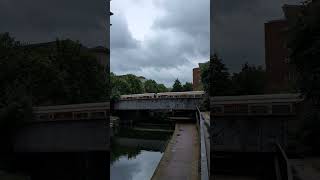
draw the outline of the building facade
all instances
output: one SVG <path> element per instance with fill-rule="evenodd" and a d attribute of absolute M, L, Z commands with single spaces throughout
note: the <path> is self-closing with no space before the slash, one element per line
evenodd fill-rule
<path fill-rule="evenodd" d="M 287 40 L 288 30 L 290 25 L 294 20 L 299 11 L 298 12 L 299 6 L 285 5 L 283 9 L 285 15 L 285 19 L 270 21 L 264 24 L 265 36 L 265 59 L 267 79 L 266 93 L 283 93 L 293 91 L 295 84 L 297 80 L 297 74 L 294 65 L 290 63 L 289 54 L 289 50 L 287 47 Z"/>
<path fill-rule="evenodd" d="M 201 72 L 199 67 L 195 68 L 193 70 L 193 89 L 194 91 L 201 90 L 202 88 L 201 76 Z"/>

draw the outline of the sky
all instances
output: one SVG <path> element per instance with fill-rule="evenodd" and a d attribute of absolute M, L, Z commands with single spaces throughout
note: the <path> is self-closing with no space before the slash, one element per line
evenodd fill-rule
<path fill-rule="evenodd" d="M 284 15 L 281 7 L 285 4 L 299 4 L 300 0 L 213 0 L 211 4 L 211 12 L 210 16 L 211 26 L 211 37 L 210 35 L 211 54 L 217 53 L 222 60 L 227 66 L 230 72 L 237 72 L 241 70 L 242 65 L 247 61 L 249 64 L 265 66 L 265 44 L 264 40 L 265 36 L 264 29 L 264 23 L 274 20 L 284 19 Z"/>
<path fill-rule="evenodd" d="M 231 72 L 238 72 L 244 62 L 264 66 L 264 23 L 270 20 L 283 19 L 282 4 L 296 4 L 301 0 L 210 0 L 194 0 L 111 0 L 111 10 L 114 14 L 111 18 L 112 27 L 109 26 L 109 1 L 103 0 L 31 0 L 27 1 L 15 0 L 0 0 L 0 22 L 1 20 L 0 32 L 8 32 L 18 40 L 30 43 L 53 41 L 57 38 L 63 39 L 68 38 L 79 41 L 88 47 L 101 46 L 109 47 L 109 31 L 110 29 L 111 70 L 117 74 L 124 74 L 131 73 L 151 79 L 170 87 L 178 77 L 183 83 L 187 81 L 192 82 L 192 69 L 198 66 L 198 63 L 207 61 L 209 58 L 211 42 L 211 53 L 218 52 Z M 211 6 L 211 19 L 210 16 L 210 4 Z"/>
<path fill-rule="evenodd" d="M 63 39 L 68 38 L 74 40 L 78 40 L 86 46 L 90 47 L 101 46 L 108 47 L 109 22 L 108 24 L 109 13 L 106 9 L 109 7 L 105 0 L 96 0 L 92 1 L 86 0 L 30 0 L 26 1 L 16 0 L 0 0 L 0 21 L 2 25 L 0 27 L 0 33 L 7 32 L 17 40 L 30 43 L 38 43 L 52 41 L 56 40 L 56 38 Z"/>
<path fill-rule="evenodd" d="M 168 87 L 172 86 L 174 80 L 178 78 L 183 83 L 187 82 L 192 82 L 192 69 L 198 67 L 198 63 L 209 61 L 210 45 L 210 0 L 147 0 L 113 0 L 111 3 L 111 10 L 114 14 L 111 18 L 112 25 L 110 30 L 111 64 L 111 71 L 119 75 L 129 73 L 155 80 L 159 83 L 163 83 Z"/>

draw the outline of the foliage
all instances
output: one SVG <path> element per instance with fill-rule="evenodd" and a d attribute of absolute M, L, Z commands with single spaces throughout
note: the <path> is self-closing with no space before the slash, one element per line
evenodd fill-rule
<path fill-rule="evenodd" d="M 211 73 L 210 69 L 211 65 L 210 67 L 210 61 L 207 62 L 200 65 L 201 80 L 203 88 L 205 92 L 209 92 L 210 86 L 210 71 Z"/>
<path fill-rule="evenodd" d="M 248 95 L 259 94 L 263 94 L 265 90 L 266 78 L 266 74 L 263 68 L 260 66 L 257 67 L 253 65 L 249 65 L 248 63 L 245 63 L 242 68 L 241 72 L 237 73 L 234 73 L 232 77 L 232 81 L 234 89 L 234 94 L 239 95 Z"/>
<path fill-rule="evenodd" d="M 131 94 L 137 94 L 142 93 L 144 92 L 143 85 L 143 84 L 140 79 L 136 76 L 132 74 L 129 74 L 124 76 L 125 80 L 128 82 Z"/>
<path fill-rule="evenodd" d="M 157 85 L 156 81 L 152 80 L 146 80 L 144 83 L 145 92 L 148 93 L 154 93 L 158 92 L 158 83 Z"/>
<path fill-rule="evenodd" d="M 221 59 L 219 58 L 217 54 L 214 54 L 210 59 L 209 72 L 211 73 L 205 77 L 202 78 L 206 81 L 208 80 L 204 78 L 209 78 L 210 86 L 209 91 L 210 96 L 215 96 L 228 95 L 232 94 L 232 90 L 231 86 L 232 82 L 231 83 L 230 75 L 227 68 L 226 68 L 225 64 L 223 64 Z M 208 87 L 205 88 L 208 90 Z"/>
<path fill-rule="evenodd" d="M 167 92 L 168 91 L 167 87 L 163 84 L 157 84 L 158 93 L 159 92 Z"/>
<path fill-rule="evenodd" d="M 120 95 L 131 94 L 150 93 L 167 92 L 168 90 L 163 84 L 159 84 L 155 81 L 150 79 L 143 82 L 141 81 L 140 77 L 138 77 L 132 74 L 130 74 L 118 76 L 111 72 L 110 74 L 111 88 L 111 99 L 115 100 L 119 100 Z"/>
<path fill-rule="evenodd" d="M 183 91 L 192 91 L 193 90 L 193 86 L 192 83 L 188 82 L 186 82 L 183 86 L 183 88 L 182 86 Z"/>
<path fill-rule="evenodd" d="M 312 0 L 314 1 L 307 1 L 302 4 L 300 14 L 294 22 L 290 24 L 288 35 L 288 47 L 290 51 L 290 57 L 291 63 L 295 65 L 299 75 L 298 86 L 300 90 L 306 97 L 307 111 L 303 123 L 302 128 L 301 142 L 312 150 L 312 152 L 317 152 L 319 155 L 320 145 L 319 141 L 320 135 L 319 131 L 320 125 L 320 116 L 319 112 L 320 102 L 320 1 Z"/>
<path fill-rule="evenodd" d="M 249 65 L 248 62 L 244 64 L 241 71 L 238 73 L 229 74 L 228 70 L 216 53 L 210 59 L 210 61 L 205 63 L 200 66 L 201 70 L 201 78 L 203 85 L 204 90 L 210 94 L 210 96 L 238 95 L 244 95 L 263 94 L 265 89 L 266 79 L 266 74 L 264 69 L 260 66 Z"/>
<path fill-rule="evenodd" d="M 8 33 L 0 34 L 0 128 L 1 138 L 6 139 L 19 121 L 30 119 L 32 115 L 32 106 L 79 103 L 90 102 L 104 101 L 108 98 L 107 91 L 107 84 L 105 71 L 91 53 L 79 43 L 69 40 L 58 40 L 54 43 L 39 46 L 29 45 L 23 45 L 10 36 Z"/>
<path fill-rule="evenodd" d="M 174 83 L 171 91 L 174 92 L 179 92 L 183 91 L 183 88 L 180 81 L 178 80 L 180 79 L 176 79 Z"/>
<path fill-rule="evenodd" d="M 118 98 L 119 100 L 120 95 L 129 94 L 135 94 L 142 93 L 144 92 L 143 85 L 139 78 L 137 76 L 130 74 L 126 75 L 118 76 L 111 72 L 110 74 L 111 90 L 111 99 L 117 100 Z"/>
<path fill-rule="evenodd" d="M 320 104 L 320 39 L 320 1 L 309 1 L 302 5 L 301 15 L 297 19 L 293 25 L 289 28 L 289 36 L 288 45 L 290 52 L 290 57 L 291 63 L 295 64 L 300 78 L 298 85 L 300 90 L 304 94 L 309 98 L 313 99 L 315 103 Z"/>

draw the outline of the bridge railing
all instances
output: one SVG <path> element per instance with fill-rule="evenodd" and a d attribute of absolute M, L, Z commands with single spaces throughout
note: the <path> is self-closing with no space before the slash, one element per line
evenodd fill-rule
<path fill-rule="evenodd" d="M 78 104 L 63 105 L 53 106 L 46 106 L 34 107 L 33 110 L 34 116 L 35 118 L 31 121 L 53 121 L 74 120 L 79 120 L 100 119 L 107 119 L 109 115 L 110 107 L 110 103 L 108 102 L 104 102 L 100 103 L 96 103 Z"/>
<path fill-rule="evenodd" d="M 290 164 L 285 152 L 282 148 L 280 144 L 279 143 L 275 143 L 275 149 L 276 155 L 275 160 L 277 180 L 293 180 L 293 178 Z"/>
<path fill-rule="evenodd" d="M 209 163 L 210 159 L 208 159 L 207 153 L 211 153 L 207 151 L 205 136 L 205 130 L 204 119 L 202 114 L 198 107 L 197 106 L 197 111 L 196 113 L 197 119 L 197 123 L 200 133 L 199 131 L 200 137 L 200 151 L 201 159 L 200 166 L 201 180 L 209 180 Z"/>

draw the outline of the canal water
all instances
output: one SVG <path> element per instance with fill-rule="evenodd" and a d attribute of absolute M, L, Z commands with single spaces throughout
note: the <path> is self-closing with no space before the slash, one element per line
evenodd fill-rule
<path fill-rule="evenodd" d="M 110 173 L 111 180 L 150 180 L 161 158 L 163 153 L 161 152 L 147 150 L 143 150 L 141 149 L 138 153 L 133 155 L 127 154 L 122 155 L 116 160 L 110 164 Z"/>
<path fill-rule="evenodd" d="M 145 132 L 126 129 L 116 137 L 113 138 L 111 147 L 110 170 L 110 180 L 150 180 L 161 159 L 165 149 L 167 142 L 171 135 L 171 133 L 167 132 L 161 132 L 155 131 Z"/>

